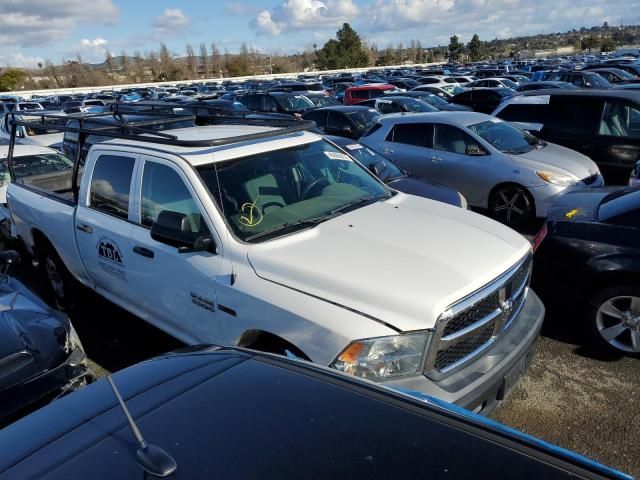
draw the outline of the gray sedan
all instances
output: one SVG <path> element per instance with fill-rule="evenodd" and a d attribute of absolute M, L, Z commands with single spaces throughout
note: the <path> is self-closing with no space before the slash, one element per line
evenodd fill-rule
<path fill-rule="evenodd" d="M 522 225 L 534 216 L 545 217 L 549 206 L 561 193 L 581 188 L 604 185 L 597 165 L 587 157 L 572 150 L 543 141 L 506 122 L 491 116 L 474 112 L 440 112 L 424 114 L 382 116 L 360 141 L 390 158 L 402 169 L 446 185 L 461 192 L 472 206 L 488 210 L 495 219 L 512 226 Z"/>

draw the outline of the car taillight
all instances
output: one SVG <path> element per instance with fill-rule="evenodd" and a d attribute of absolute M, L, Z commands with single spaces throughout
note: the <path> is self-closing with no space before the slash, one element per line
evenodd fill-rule
<path fill-rule="evenodd" d="M 545 222 L 542 227 L 537 233 L 531 242 L 533 251 L 534 252 L 536 251 L 546 236 L 547 234 L 547 226 Z"/>

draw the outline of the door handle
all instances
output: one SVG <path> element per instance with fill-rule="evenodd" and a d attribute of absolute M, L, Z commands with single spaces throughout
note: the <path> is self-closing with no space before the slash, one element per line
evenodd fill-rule
<path fill-rule="evenodd" d="M 92 227 L 88 225 L 84 224 L 77 224 L 76 226 L 77 230 L 81 231 L 85 233 L 92 233 L 93 231 Z"/>
<path fill-rule="evenodd" d="M 139 246 L 135 246 L 134 248 L 133 246 L 133 252 L 142 256 L 149 258 L 154 258 L 154 252 L 151 250 L 144 247 Z"/>
<path fill-rule="evenodd" d="M 435 163 L 440 163 L 442 160 L 442 158 L 437 156 L 432 156 L 431 159 L 432 162 Z"/>

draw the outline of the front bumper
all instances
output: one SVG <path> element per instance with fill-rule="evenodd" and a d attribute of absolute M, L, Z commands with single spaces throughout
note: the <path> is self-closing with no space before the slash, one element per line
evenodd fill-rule
<path fill-rule="evenodd" d="M 33 406 L 53 399 L 68 392 L 75 390 L 85 382 L 91 379 L 91 375 L 87 366 L 85 354 L 77 348 L 69 354 L 65 361 L 56 367 L 46 371 L 21 383 L 15 385 L 4 391 L 0 400 L 0 423 L 5 423 Z"/>
<path fill-rule="evenodd" d="M 573 191 L 586 189 L 604 186 L 604 180 L 601 174 L 593 183 L 588 185 L 582 182 L 579 182 L 571 186 L 566 187 L 550 184 L 545 184 L 540 186 L 528 188 L 534 198 L 536 209 L 536 216 L 540 218 L 546 218 L 549 208 L 554 201 L 560 196 Z"/>
<path fill-rule="evenodd" d="M 417 391 L 457 405 L 483 415 L 488 415 L 501 403 L 526 372 L 535 351 L 536 344 L 544 318 L 545 308 L 538 296 L 530 289 L 525 303 L 509 331 L 500 338 L 498 342 L 483 355 L 460 370 L 437 382 L 430 380 L 423 375 L 399 379 L 383 383 L 394 388 Z"/>

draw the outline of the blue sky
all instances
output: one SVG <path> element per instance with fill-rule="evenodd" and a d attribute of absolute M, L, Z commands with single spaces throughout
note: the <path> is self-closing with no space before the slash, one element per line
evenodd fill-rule
<path fill-rule="evenodd" d="M 186 43 L 191 43 L 197 49 L 200 42 L 215 43 L 221 51 L 236 52 L 243 41 L 266 53 L 289 53 L 303 50 L 316 43 L 320 48 L 343 22 L 350 22 L 367 42 L 375 42 L 380 48 L 417 38 L 425 47 L 448 43 L 449 36 L 455 33 L 465 42 L 476 32 L 482 39 L 503 38 L 515 35 L 564 31 L 568 29 L 601 24 L 607 20 L 611 25 L 640 23 L 640 0 L 468 0 L 254 0 L 236 1 L 174 0 L 0 0 L 0 66 L 31 66 L 48 59 L 58 64 L 62 58 L 73 58 L 78 52 L 85 61 L 103 62 L 107 48 L 116 56 L 124 50 L 128 53 L 157 50 L 163 40 L 172 52 L 183 57 Z"/>

